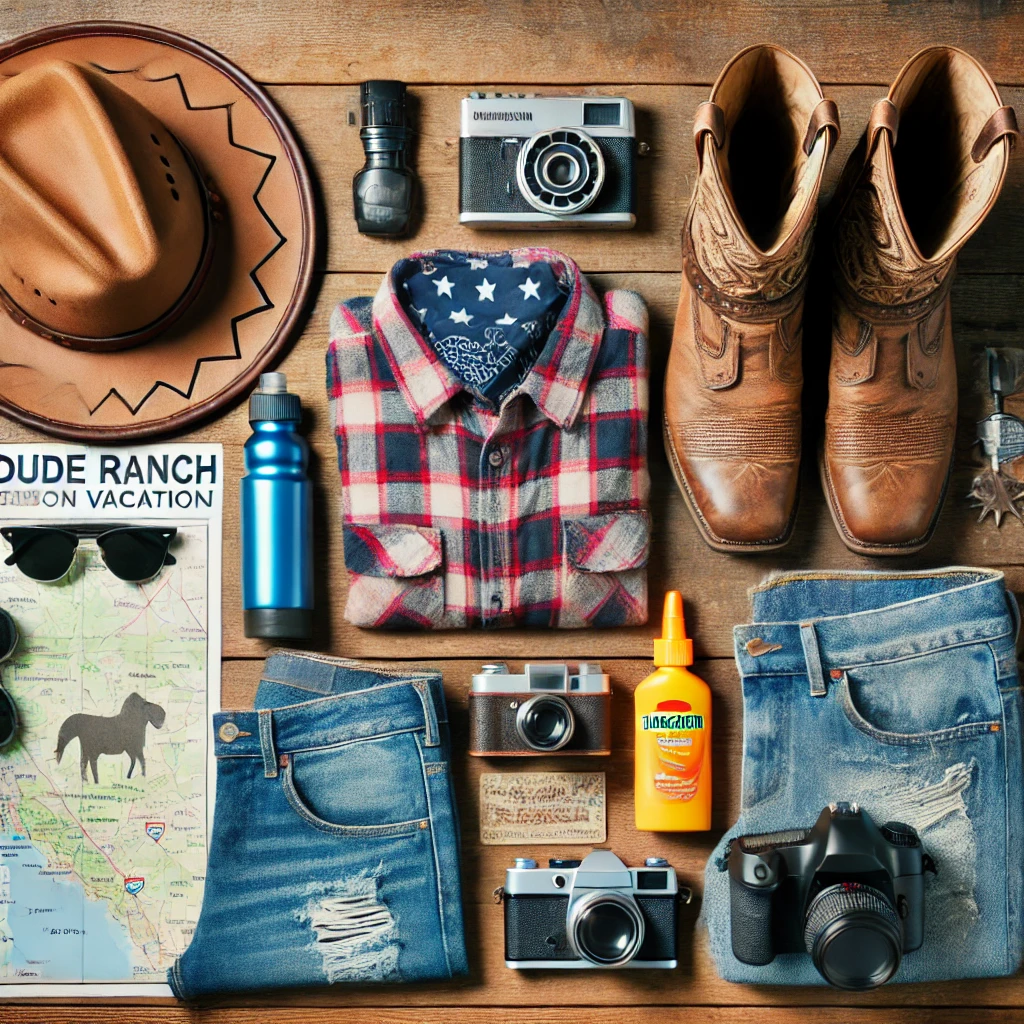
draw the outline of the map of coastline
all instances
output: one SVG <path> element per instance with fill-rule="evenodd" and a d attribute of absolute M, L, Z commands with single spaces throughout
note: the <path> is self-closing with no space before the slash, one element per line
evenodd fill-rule
<path fill-rule="evenodd" d="M 0 564 L 0 600 L 17 622 L 21 639 L 14 658 L 0 667 L 4 687 L 13 695 L 22 720 L 19 740 L 0 754 L 0 983 L 163 982 L 168 968 L 187 945 L 199 915 L 206 864 L 207 678 L 207 525 L 180 526 L 171 550 L 177 562 L 150 581 L 137 585 L 119 580 L 105 566 L 93 542 L 82 541 L 73 573 L 59 584 L 42 584 Z M 96 756 L 98 782 L 82 757 L 96 728 L 127 736 L 125 753 Z M 132 743 L 138 740 L 144 758 L 130 772 Z"/>

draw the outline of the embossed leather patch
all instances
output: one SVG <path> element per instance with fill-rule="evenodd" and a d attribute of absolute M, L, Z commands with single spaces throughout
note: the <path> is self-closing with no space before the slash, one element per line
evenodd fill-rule
<path fill-rule="evenodd" d="M 748 641 L 745 646 L 747 653 L 752 657 L 757 657 L 778 650 L 782 650 L 782 645 L 777 643 L 769 643 L 759 637 L 755 637 Z"/>

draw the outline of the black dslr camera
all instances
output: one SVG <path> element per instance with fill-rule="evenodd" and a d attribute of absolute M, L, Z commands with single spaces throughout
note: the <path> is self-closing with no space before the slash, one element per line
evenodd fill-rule
<path fill-rule="evenodd" d="M 856 804 L 838 803 L 824 808 L 813 828 L 736 837 L 726 853 L 730 878 L 732 951 L 739 961 L 760 967 L 771 962 L 777 954 L 807 951 L 824 980 L 841 989 L 868 990 L 889 981 L 898 969 L 902 954 L 919 949 L 924 939 L 924 871 L 936 872 L 934 863 L 924 851 L 915 828 L 892 820 L 879 827 Z"/>

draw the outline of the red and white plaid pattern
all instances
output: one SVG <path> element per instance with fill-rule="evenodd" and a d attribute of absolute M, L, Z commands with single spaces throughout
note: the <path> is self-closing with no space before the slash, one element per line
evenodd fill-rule
<path fill-rule="evenodd" d="M 647 310 L 639 295 L 626 291 L 610 291 L 601 302 L 571 259 L 550 250 L 531 248 L 512 252 L 516 267 L 543 260 L 553 265 L 568 296 L 559 320 L 525 379 L 496 409 L 471 392 L 439 358 L 400 303 L 395 283 L 409 267 L 403 260 L 386 277 L 374 299 L 356 299 L 339 305 L 332 316 L 326 374 L 342 477 L 346 564 L 352 578 L 345 616 L 358 625 L 439 628 L 486 625 L 602 626 L 640 624 L 647 619 L 646 565 L 650 534 L 647 453 L 648 379 Z M 426 263 L 437 254 L 423 253 L 409 259 Z"/>

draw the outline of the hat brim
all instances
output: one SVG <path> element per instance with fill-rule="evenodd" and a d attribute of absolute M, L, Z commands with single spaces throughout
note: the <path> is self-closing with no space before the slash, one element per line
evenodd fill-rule
<path fill-rule="evenodd" d="M 300 327 L 313 284 L 316 222 L 313 189 L 301 150 L 291 130 L 267 94 L 221 54 L 179 34 L 149 26 L 103 21 L 62 25 L 27 34 L 0 46 L 0 82 L 45 60 L 66 59 L 104 73 L 153 112 L 188 149 L 220 203 L 212 266 L 199 294 L 185 314 L 166 333 L 134 349 L 101 353 L 69 350 L 39 336 L 0 311 L 0 413 L 59 438 L 84 441 L 136 440 L 190 428 L 252 389 L 260 372 L 278 357 Z"/>

